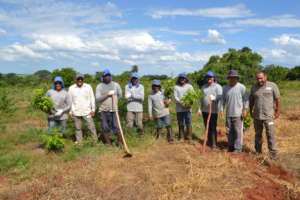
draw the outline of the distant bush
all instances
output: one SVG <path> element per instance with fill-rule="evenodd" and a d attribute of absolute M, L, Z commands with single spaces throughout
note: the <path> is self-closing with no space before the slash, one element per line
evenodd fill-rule
<path fill-rule="evenodd" d="M 14 104 L 13 99 L 9 97 L 9 93 L 7 89 L 1 88 L 0 91 L 0 112 L 3 113 L 10 113 L 14 111 L 14 106 L 13 106 Z"/>
<path fill-rule="evenodd" d="M 290 80 L 300 80 L 300 66 L 295 66 L 294 68 L 290 69 L 289 73 L 287 74 L 287 78 Z"/>
<path fill-rule="evenodd" d="M 63 68 L 61 69 L 57 69 L 52 72 L 52 80 L 57 76 L 61 76 L 63 79 L 66 86 L 67 87 L 73 84 L 74 83 L 75 83 L 76 76 L 77 72 L 72 68 Z"/>
<path fill-rule="evenodd" d="M 263 70 L 267 76 L 269 81 L 277 82 L 287 80 L 287 76 L 289 72 L 289 69 L 285 67 L 272 65 L 267 65 Z"/>

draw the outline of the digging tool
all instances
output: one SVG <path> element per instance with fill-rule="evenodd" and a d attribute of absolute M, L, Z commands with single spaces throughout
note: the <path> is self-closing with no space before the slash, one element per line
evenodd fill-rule
<path fill-rule="evenodd" d="M 209 126 L 211 117 L 212 107 L 212 102 L 210 99 L 209 104 L 209 112 L 206 124 L 204 137 L 204 141 L 202 149 L 202 153 L 206 152 L 205 151 L 205 149 L 207 141 Z"/>
<path fill-rule="evenodd" d="M 121 136 L 124 149 L 125 153 L 124 157 L 131 157 L 133 156 L 130 152 L 126 143 L 122 128 L 120 121 L 119 113 L 118 108 L 118 106 L 116 106 L 116 109 L 115 111 L 118 125 L 120 130 L 120 134 Z M 115 100 L 115 95 L 112 95 L 112 107 L 113 107 L 116 105 L 113 103 L 117 102 Z"/>

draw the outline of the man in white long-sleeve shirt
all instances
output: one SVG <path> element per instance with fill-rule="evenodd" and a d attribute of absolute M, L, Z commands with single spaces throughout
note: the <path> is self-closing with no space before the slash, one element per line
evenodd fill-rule
<path fill-rule="evenodd" d="M 95 143 L 97 143 L 98 139 L 95 126 L 94 123 L 93 118 L 95 114 L 95 99 L 92 87 L 88 84 L 84 82 L 84 77 L 81 73 L 76 76 L 76 84 L 73 84 L 69 89 L 69 93 L 71 104 L 71 109 L 70 114 L 73 119 L 74 118 L 76 131 L 75 130 L 76 142 L 78 144 L 82 143 L 82 119 L 83 119 L 87 122 L 89 130 L 90 130 Z"/>

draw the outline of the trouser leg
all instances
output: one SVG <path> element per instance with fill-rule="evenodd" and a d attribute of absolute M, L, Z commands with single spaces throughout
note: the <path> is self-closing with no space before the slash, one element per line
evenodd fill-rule
<path fill-rule="evenodd" d="M 67 120 L 60 120 L 59 123 L 61 127 L 61 133 L 64 134 L 66 130 L 67 126 Z"/>
<path fill-rule="evenodd" d="M 186 112 L 184 117 L 185 121 L 185 124 L 187 128 L 187 135 L 186 139 L 188 140 L 192 140 L 192 119 L 191 112 Z"/>
<path fill-rule="evenodd" d="M 109 112 L 101 112 L 100 115 L 102 127 L 102 130 L 104 142 L 107 145 L 112 145 L 110 138 L 109 139 L 110 128 L 109 124 L 110 124 L 109 116 Z"/>
<path fill-rule="evenodd" d="M 240 152 L 242 151 L 243 141 L 243 121 L 241 117 L 234 117 L 234 121 L 233 123 L 235 135 L 234 145 L 235 151 Z"/>
<path fill-rule="evenodd" d="M 217 147 L 217 122 L 218 116 L 217 114 L 213 114 L 212 113 L 211 118 L 209 126 L 209 132 L 210 146 L 214 148 Z"/>
<path fill-rule="evenodd" d="M 117 134 L 121 134 L 120 133 L 121 126 L 120 128 L 118 122 L 117 118 L 117 114 L 114 112 L 110 113 L 111 115 L 111 125 L 113 132 L 113 133 Z"/>
<path fill-rule="evenodd" d="M 79 143 L 83 142 L 82 141 L 83 136 L 82 135 L 82 117 L 75 116 L 74 118 L 75 126 L 75 133 L 76 141 Z"/>
<path fill-rule="evenodd" d="M 228 150 L 229 152 L 234 151 L 234 141 L 235 137 L 234 136 L 234 132 L 232 122 L 232 118 L 230 117 L 226 117 L 226 126 L 228 141 Z"/>
<path fill-rule="evenodd" d="M 266 128 L 266 132 L 268 145 L 268 150 L 269 148 L 270 153 L 276 154 L 277 152 L 276 148 L 275 131 L 275 125 L 274 120 L 266 120 L 264 124 Z"/>
<path fill-rule="evenodd" d="M 129 128 L 133 128 L 135 117 L 134 113 L 129 111 L 128 111 L 126 116 L 127 122 L 127 127 Z"/>
<path fill-rule="evenodd" d="M 54 129 L 57 125 L 57 124 L 56 120 L 52 119 L 48 119 L 48 130 L 50 130 Z"/>
<path fill-rule="evenodd" d="M 143 133 L 143 112 L 137 112 L 136 114 L 135 112 L 136 126 L 137 124 L 139 134 L 142 135 Z"/>
<path fill-rule="evenodd" d="M 92 137 L 94 140 L 94 142 L 98 142 L 98 138 L 94 122 L 92 117 L 90 116 L 85 116 L 84 118 L 87 123 L 88 127 L 88 128 L 90 131 L 92 135 Z"/>
<path fill-rule="evenodd" d="M 177 112 L 177 114 L 178 128 L 179 132 L 178 139 L 180 140 L 184 139 L 184 121 L 182 112 Z"/>
<path fill-rule="evenodd" d="M 254 119 L 255 136 L 255 149 L 257 153 L 262 153 L 262 146 L 263 142 L 262 138 L 263 128 L 263 121 L 261 120 Z"/>

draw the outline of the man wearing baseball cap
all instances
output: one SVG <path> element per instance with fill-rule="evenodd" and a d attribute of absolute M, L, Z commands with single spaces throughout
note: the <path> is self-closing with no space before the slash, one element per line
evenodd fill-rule
<path fill-rule="evenodd" d="M 223 95 L 222 100 L 223 104 L 223 108 L 226 108 L 226 123 L 228 138 L 228 152 L 240 153 L 242 152 L 243 138 L 243 120 L 246 116 L 249 105 L 248 96 L 246 91 L 246 87 L 242 84 L 238 82 L 239 76 L 238 72 L 235 70 L 229 70 L 228 77 L 229 83 L 223 87 Z"/>
<path fill-rule="evenodd" d="M 71 109 L 70 114 L 73 119 L 74 119 L 76 132 L 75 130 L 76 142 L 77 144 L 81 144 L 82 142 L 83 137 L 82 132 L 82 119 L 83 119 L 87 122 L 89 130 L 90 130 L 95 143 L 97 143 L 98 139 L 95 126 L 94 123 L 93 118 L 95 114 L 95 100 L 94 93 L 92 88 L 89 84 L 85 83 L 84 82 L 84 76 L 81 74 L 77 74 L 76 79 L 76 84 L 73 84 L 69 89 L 69 93 L 71 104 Z"/>
<path fill-rule="evenodd" d="M 127 100 L 127 127 L 132 129 L 134 125 L 136 125 L 138 129 L 139 134 L 143 136 L 143 111 L 144 91 L 144 87 L 140 82 L 138 72 L 137 74 L 136 72 L 131 74 L 131 78 L 129 83 L 125 86 L 125 97 Z"/>

